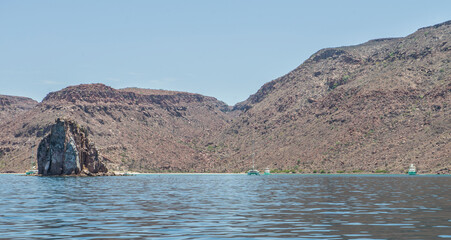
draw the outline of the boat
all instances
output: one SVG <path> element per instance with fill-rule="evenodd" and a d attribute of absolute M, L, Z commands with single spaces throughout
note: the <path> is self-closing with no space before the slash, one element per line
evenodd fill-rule
<path fill-rule="evenodd" d="M 31 170 L 30 170 L 26 172 L 26 175 L 33 175 L 38 174 L 38 170 L 33 170 L 35 169 Z"/>
<path fill-rule="evenodd" d="M 254 168 L 254 158 L 253 160 L 253 164 L 252 169 L 250 169 L 247 173 L 247 175 L 260 175 L 260 172 Z"/>
<path fill-rule="evenodd" d="M 415 168 L 414 164 L 411 164 L 408 171 L 408 175 L 416 175 L 416 166 Z"/>
<path fill-rule="evenodd" d="M 266 169 L 265 167 L 264 175 L 271 175 L 270 170 L 268 167 Z"/>
<path fill-rule="evenodd" d="M 260 175 L 259 171 L 254 169 L 252 169 L 248 171 L 247 174 L 248 175 Z"/>
<path fill-rule="evenodd" d="M 247 175 L 260 175 L 260 172 L 259 171 L 255 169 L 254 163 L 254 159 L 255 153 L 253 153 L 252 158 L 252 169 L 247 172 Z"/>
<path fill-rule="evenodd" d="M 31 157 L 31 166 L 30 170 L 25 173 L 27 175 L 36 175 L 38 174 L 38 170 L 36 169 L 36 165 L 34 163 L 32 155 Z"/>

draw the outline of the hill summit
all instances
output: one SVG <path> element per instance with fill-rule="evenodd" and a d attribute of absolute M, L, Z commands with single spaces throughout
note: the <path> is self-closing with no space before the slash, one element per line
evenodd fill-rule
<path fill-rule="evenodd" d="M 451 84 L 451 20 L 434 26 L 422 28 L 407 37 L 371 40 L 360 45 L 325 49 L 320 50 L 291 72 L 264 85 L 246 100 L 231 107 L 212 97 L 190 93 L 132 88 L 116 89 L 100 84 L 86 84 L 68 87 L 56 92 L 49 93 L 41 103 L 20 99 L 18 107 L 2 107 L 0 130 L 0 171 L 26 171 L 35 157 L 38 141 L 49 132 L 54 119 L 61 117 L 69 117 L 85 127 L 105 159 L 105 164 L 112 170 L 125 169 L 144 172 L 241 172 L 251 168 L 251 158 L 255 153 L 256 167 L 260 169 L 268 167 L 274 171 L 311 173 L 320 172 L 342 173 L 363 172 L 379 172 L 404 173 L 412 162 L 420 173 L 449 173 L 451 168 L 451 120 L 449 111 Z M 3 106 L 9 105 L 3 100 Z"/>

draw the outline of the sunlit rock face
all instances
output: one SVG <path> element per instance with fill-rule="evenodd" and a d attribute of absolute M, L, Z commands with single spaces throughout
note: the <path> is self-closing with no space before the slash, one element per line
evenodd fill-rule
<path fill-rule="evenodd" d="M 93 144 L 89 142 L 86 130 L 80 127 L 72 120 L 63 120 L 58 118 L 55 123 L 51 128 L 50 134 L 43 138 L 39 145 L 37 154 L 38 162 L 38 173 L 44 175 L 69 175 L 105 173 L 109 171 L 101 161 L 97 150 Z"/>

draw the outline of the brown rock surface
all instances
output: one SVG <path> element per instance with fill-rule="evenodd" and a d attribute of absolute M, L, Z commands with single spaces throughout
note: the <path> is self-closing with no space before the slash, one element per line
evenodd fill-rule
<path fill-rule="evenodd" d="M 30 160 L 34 159 L 39 139 L 49 132 L 55 118 L 68 117 L 85 126 L 101 153 L 108 160 L 107 165 L 110 170 L 129 170 L 145 172 L 223 172 L 246 171 L 250 166 L 251 155 L 255 151 L 256 167 L 303 172 L 342 172 L 366 172 L 387 171 L 393 173 L 404 173 L 412 162 L 416 165 L 419 173 L 447 172 L 451 167 L 451 119 L 449 110 L 451 85 L 451 21 L 421 29 L 405 38 L 381 39 L 354 46 L 324 49 L 319 51 L 290 73 L 266 84 L 256 93 L 232 108 L 214 98 L 190 93 L 130 88 L 117 90 L 101 84 L 91 84 L 72 86 L 50 94 L 40 103 L 31 109 L 15 115 L 12 121 L 0 123 L 0 171 L 24 171 L 29 168 Z"/>
<path fill-rule="evenodd" d="M 245 101 L 236 105 L 235 109 L 245 110 L 224 133 L 216 145 L 227 144 L 228 148 L 222 153 L 230 169 L 247 169 L 252 151 L 251 143 L 255 139 L 257 166 L 261 169 L 267 166 L 273 169 L 309 172 L 324 170 L 328 172 L 344 171 L 349 172 L 385 170 L 392 173 L 404 173 L 412 162 L 416 165 L 420 173 L 433 173 L 437 170 L 451 167 L 451 120 L 449 107 L 451 103 L 451 21 L 434 26 L 420 29 L 416 32 L 404 38 L 374 40 L 360 45 L 320 50 L 290 73 L 266 84 L 255 94 Z"/>
<path fill-rule="evenodd" d="M 202 140 L 211 138 L 212 133 L 222 129 L 231 118 L 228 114 L 229 109 L 227 105 L 211 97 L 188 93 L 141 89 L 123 89 L 119 90 L 100 84 L 86 84 L 64 88 L 60 91 L 51 93 L 40 103 L 32 109 L 19 115 L 16 121 L 6 125 L 0 125 L 1 148 L 8 149 L 0 158 L 0 171 L 24 171 L 29 168 L 30 161 L 36 158 L 35 154 L 40 139 L 49 132 L 56 118 L 65 118 L 74 119 L 78 124 L 85 126 L 100 153 L 108 160 L 107 165 L 110 170 L 129 170 L 147 172 L 192 171 L 202 172 L 208 170 L 211 165 L 211 153 L 203 150 Z"/>
<path fill-rule="evenodd" d="M 29 110 L 38 104 L 38 102 L 30 98 L 22 97 L 10 96 L 4 95 L 0 95 L 0 125 L 6 124 L 9 121 L 13 120 L 15 116 L 21 113 Z"/>

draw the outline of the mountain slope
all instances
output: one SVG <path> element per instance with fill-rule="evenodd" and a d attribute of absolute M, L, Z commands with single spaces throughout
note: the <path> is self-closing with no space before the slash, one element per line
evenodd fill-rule
<path fill-rule="evenodd" d="M 13 120 L 15 116 L 32 108 L 39 103 L 31 98 L 21 97 L 2 95 L 0 95 L 0 125 L 6 124 L 8 121 Z"/>
<path fill-rule="evenodd" d="M 450 133 L 451 121 L 449 109 L 450 101 L 451 21 L 434 26 L 420 29 L 416 32 L 404 38 L 374 40 L 357 46 L 323 49 L 313 55 L 299 67 L 286 75 L 264 85 L 259 91 L 244 102 L 238 104 L 233 108 L 245 111 L 218 140 L 218 144 L 228 144 L 227 150 L 217 151 L 227 162 L 228 168 L 244 170 L 249 167 L 249 160 L 254 147 L 259 168 L 269 167 L 274 169 L 310 172 L 323 170 L 332 172 L 341 171 L 375 171 L 404 172 L 410 163 L 415 163 L 421 172 L 432 172 L 451 168 L 450 141 Z"/>
<path fill-rule="evenodd" d="M 0 167 L 3 171 L 23 171 L 29 167 L 31 161 L 35 158 L 37 143 L 49 130 L 49 126 L 59 117 L 74 119 L 87 130 L 100 152 L 109 160 L 108 167 L 113 170 L 124 169 L 147 172 L 152 171 L 203 171 L 211 165 L 209 154 L 198 149 L 199 139 L 208 139 L 210 132 L 215 129 L 221 129 L 229 119 L 227 105 L 211 97 L 188 93 L 140 89 L 123 89 L 119 90 L 100 84 L 90 84 L 69 87 L 57 92 L 50 93 L 35 107 L 17 117 L 16 121 L 0 127 L 0 136 L 3 141 L 1 146 Z"/>
<path fill-rule="evenodd" d="M 319 51 L 290 73 L 266 84 L 255 94 L 232 108 L 214 98 L 190 93 L 132 88 L 116 89 L 100 84 L 92 84 L 73 86 L 51 93 L 39 104 L 28 102 L 25 107 L 3 108 L 15 114 L 3 114 L 0 126 L 0 172 L 11 171 L 26 171 L 35 158 L 37 145 L 57 117 L 72 118 L 87 129 L 93 142 L 107 159 L 107 165 L 111 170 L 124 169 L 145 172 L 223 172 L 246 171 L 251 165 L 251 159 L 254 152 L 257 169 L 268 167 L 274 170 L 304 172 L 382 172 L 401 173 L 406 171 L 410 163 L 414 163 L 421 173 L 449 173 L 451 168 L 451 120 L 449 107 L 451 103 L 451 21 L 422 29 L 404 38 L 381 39 L 354 46 L 324 49 Z"/>

